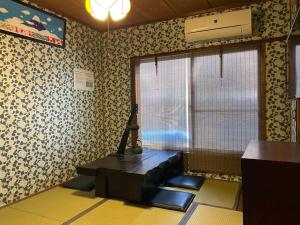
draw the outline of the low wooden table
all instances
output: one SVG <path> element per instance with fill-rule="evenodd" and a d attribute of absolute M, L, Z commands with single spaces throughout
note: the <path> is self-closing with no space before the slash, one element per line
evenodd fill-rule
<path fill-rule="evenodd" d="M 243 196 L 243 205 L 244 225 L 300 225 L 300 145 L 295 143 L 256 141 L 252 141 L 248 146 L 242 158 L 242 174 Z"/>
<path fill-rule="evenodd" d="M 153 190 L 153 194 L 155 194 L 155 188 L 164 182 L 168 177 L 168 172 L 172 173 L 177 170 L 179 174 L 183 172 L 182 159 L 182 151 L 160 151 L 148 149 L 143 149 L 143 153 L 140 155 L 122 155 L 108 156 L 104 158 L 96 160 L 90 163 L 76 167 L 78 174 L 82 175 L 95 176 L 96 178 L 95 195 L 101 197 L 114 198 L 118 198 L 135 202 L 143 202 L 150 198 Z"/>

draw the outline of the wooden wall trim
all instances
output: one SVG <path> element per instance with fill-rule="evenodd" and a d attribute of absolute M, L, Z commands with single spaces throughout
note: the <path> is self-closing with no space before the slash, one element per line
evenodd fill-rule
<path fill-rule="evenodd" d="M 298 98 L 297 102 L 296 117 L 297 129 L 296 127 L 297 142 L 300 143 L 300 101 Z"/>
<path fill-rule="evenodd" d="M 266 134 L 266 75 L 267 77 L 266 68 L 266 47 L 265 43 L 261 43 L 260 48 L 260 63 L 259 68 L 260 66 L 260 133 L 259 135 L 261 140 L 265 140 L 267 135 Z"/>
<path fill-rule="evenodd" d="M 255 45 L 256 44 L 268 43 L 272 42 L 281 41 L 281 42 L 286 41 L 287 36 L 284 36 L 280 37 L 272 38 L 268 38 L 257 40 L 250 40 L 237 43 L 223 43 L 225 44 L 220 43 L 219 45 L 213 46 L 204 46 L 196 48 L 184 50 L 180 50 L 176 51 L 159 53 L 146 55 L 142 56 L 136 56 L 129 58 L 134 61 L 135 61 L 143 59 L 158 57 L 174 55 L 179 54 L 187 54 L 196 53 L 200 51 L 207 50 L 219 49 L 221 45 L 222 46 L 224 47 L 233 46 L 247 46 L 251 44 Z"/>
<path fill-rule="evenodd" d="M 259 75 L 260 79 L 259 79 L 260 113 L 259 124 L 260 122 L 259 139 L 264 140 L 266 139 L 266 46 L 266 42 L 281 41 L 286 40 L 285 37 L 277 38 L 268 39 L 257 41 L 249 41 L 241 43 L 236 43 L 223 46 L 230 46 L 234 47 L 243 46 L 249 47 L 250 45 L 255 46 L 259 53 Z M 140 61 L 141 59 L 154 58 L 152 57 L 166 56 L 178 54 L 191 54 L 203 51 L 204 50 L 210 50 L 219 49 L 221 46 L 213 46 L 209 47 L 202 47 L 200 48 L 174 52 L 157 54 L 150 55 L 138 57 L 133 57 L 130 59 L 131 83 L 131 103 L 132 105 L 136 104 L 136 100 L 135 73 L 136 62 Z M 137 137 L 139 133 L 132 133 L 133 137 Z M 135 121 L 137 122 L 137 117 Z"/>
<path fill-rule="evenodd" d="M 133 108 L 137 102 L 136 97 L 136 80 L 135 73 L 136 67 L 135 60 L 131 59 L 130 59 L 130 64 L 131 82 L 131 108 Z M 138 134 L 139 134 L 138 130 L 132 130 L 131 133 L 132 137 L 131 142 L 132 146 L 133 146 L 137 144 Z M 137 115 L 136 113 L 133 120 L 133 124 L 138 125 L 138 122 Z M 140 110 L 140 108 L 139 107 L 138 110 L 138 114 Z"/>

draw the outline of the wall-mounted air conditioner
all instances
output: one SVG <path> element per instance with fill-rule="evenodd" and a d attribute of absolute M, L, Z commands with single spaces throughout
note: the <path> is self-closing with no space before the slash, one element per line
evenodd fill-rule
<path fill-rule="evenodd" d="M 237 36 L 252 35 L 252 24 L 251 9 L 246 9 L 244 10 L 235 11 L 198 18 L 188 19 L 185 22 L 185 33 L 186 41 L 189 42 L 214 39 L 221 38 L 225 38 Z"/>

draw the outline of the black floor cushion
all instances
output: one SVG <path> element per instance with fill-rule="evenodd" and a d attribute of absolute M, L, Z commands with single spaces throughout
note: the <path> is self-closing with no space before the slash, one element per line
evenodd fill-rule
<path fill-rule="evenodd" d="M 82 191 L 90 191 L 95 188 L 95 178 L 94 176 L 90 176 L 80 175 L 81 176 L 72 179 L 62 184 L 64 185 L 61 185 L 65 188 L 81 190 Z"/>
<path fill-rule="evenodd" d="M 181 175 L 172 178 L 165 182 L 164 186 L 175 187 L 187 188 L 190 189 L 199 190 L 203 183 L 205 179 L 206 178 L 199 176 L 195 176 Z"/>
<path fill-rule="evenodd" d="M 151 201 L 151 205 L 154 206 L 163 208 L 176 210 L 183 211 L 185 212 L 188 208 L 192 202 L 195 196 L 194 194 L 186 192 L 176 191 L 170 190 L 160 189 L 157 194 L 153 197 Z"/>

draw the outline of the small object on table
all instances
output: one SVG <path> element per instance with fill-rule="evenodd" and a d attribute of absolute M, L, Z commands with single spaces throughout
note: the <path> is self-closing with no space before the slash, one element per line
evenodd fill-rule
<path fill-rule="evenodd" d="M 131 149 L 132 153 L 135 154 L 142 154 L 143 150 L 141 146 L 135 145 L 137 146 L 133 146 Z"/>

